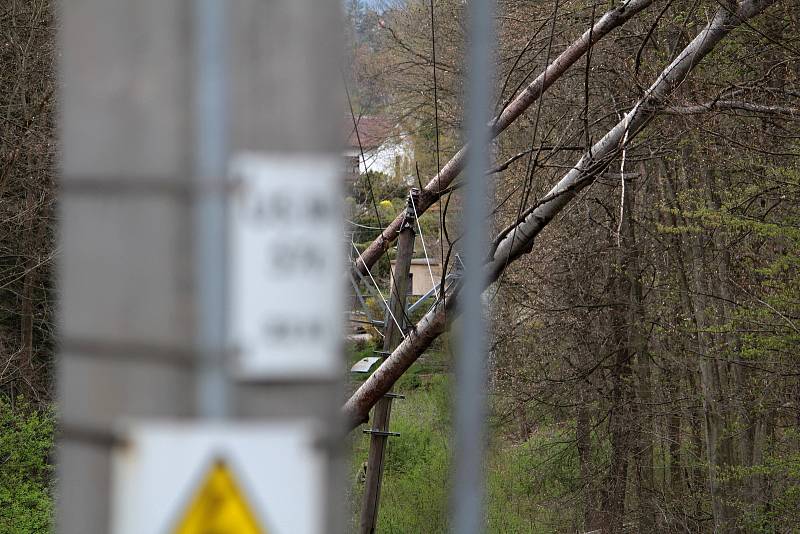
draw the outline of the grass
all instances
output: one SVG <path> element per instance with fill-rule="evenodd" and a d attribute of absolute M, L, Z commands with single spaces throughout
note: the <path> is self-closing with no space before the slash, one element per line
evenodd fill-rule
<path fill-rule="evenodd" d="M 395 391 L 406 396 L 404 400 L 394 401 L 390 429 L 401 433 L 399 437 L 389 437 L 377 529 L 380 534 L 445 533 L 449 527 L 449 492 L 452 445 L 451 377 L 449 373 L 449 359 L 443 352 L 431 351 L 396 383 Z M 520 444 L 503 439 L 503 428 L 494 428 L 487 466 L 489 500 L 487 514 L 487 532 L 541 534 L 561 531 L 570 532 L 578 519 L 572 516 L 579 507 L 563 496 L 575 493 L 578 467 L 574 447 L 568 445 L 571 428 L 563 423 L 538 429 L 530 439 Z M 367 458 L 369 437 L 357 430 L 351 437 L 352 445 L 349 479 L 350 532 L 357 532 L 363 487 L 362 469 Z M 352 353 L 353 362 L 373 351 L 371 346 Z"/>
<path fill-rule="evenodd" d="M 379 520 L 377 530 L 382 533 L 443 532 L 447 530 L 447 510 L 450 446 L 449 376 L 441 371 L 447 368 L 446 356 L 440 352 L 431 352 L 414 365 L 395 385 L 394 391 L 407 397 L 393 402 L 390 429 L 402 435 L 389 439 L 381 496 Z M 349 483 L 350 524 L 347 532 L 356 532 L 363 489 L 362 467 L 367 458 L 369 436 L 358 431 L 353 433 Z M 351 353 L 352 362 L 369 355 L 375 348 L 368 345 Z M 354 376 L 354 387 L 365 377 Z"/>

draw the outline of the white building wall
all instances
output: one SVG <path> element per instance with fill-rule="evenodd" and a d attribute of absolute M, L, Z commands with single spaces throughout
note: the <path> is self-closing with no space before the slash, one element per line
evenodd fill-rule
<path fill-rule="evenodd" d="M 395 166 L 396 158 L 400 156 L 401 165 L 411 158 L 412 152 L 408 142 L 403 141 L 401 142 L 387 142 L 375 149 L 364 152 L 364 157 L 360 162 L 360 173 L 368 171 L 380 172 L 396 178 L 403 178 L 395 176 Z"/>

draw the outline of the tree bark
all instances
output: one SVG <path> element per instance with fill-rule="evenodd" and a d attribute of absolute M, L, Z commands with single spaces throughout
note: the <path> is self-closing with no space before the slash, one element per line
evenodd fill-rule
<path fill-rule="evenodd" d="M 576 446 L 578 454 L 579 468 L 582 488 L 584 514 L 583 527 L 585 531 L 590 531 L 599 527 L 597 493 L 595 485 L 594 463 L 592 457 L 591 424 L 591 419 L 588 407 L 589 402 L 586 387 L 581 387 L 579 391 L 580 398 L 576 411 Z"/>
<path fill-rule="evenodd" d="M 590 184 L 613 160 L 627 143 L 634 138 L 665 104 L 666 98 L 700 61 L 733 29 L 746 20 L 758 14 L 777 0 L 753 0 L 739 5 L 734 13 L 722 6 L 711 21 L 682 51 L 676 58 L 659 76 L 633 108 L 626 116 L 586 153 L 580 160 L 537 205 L 530 209 L 522 221 L 498 243 L 488 267 L 491 280 L 496 279 L 509 263 L 522 255 L 531 251 L 535 237 L 579 192 Z"/>
<path fill-rule="evenodd" d="M 634 361 L 636 402 L 632 405 L 633 425 L 637 430 L 633 454 L 633 460 L 636 471 L 638 506 L 638 528 L 643 532 L 654 531 L 656 512 L 653 503 L 655 491 L 653 473 L 653 438 L 655 431 L 651 411 L 652 402 L 650 356 L 648 350 L 648 341 L 645 332 L 645 317 L 640 263 L 641 249 L 636 237 L 635 222 L 637 184 L 635 180 L 626 178 L 627 183 L 623 197 L 621 237 L 623 259 L 621 275 L 628 281 L 627 309 L 627 343 Z M 644 164 L 639 171 L 640 182 L 644 181 L 645 173 Z"/>
<path fill-rule="evenodd" d="M 616 353 L 615 362 L 611 369 L 612 390 L 609 411 L 609 427 L 611 456 L 606 483 L 606 492 L 603 510 L 602 534 L 617 534 L 621 532 L 626 509 L 625 504 L 626 500 L 629 460 L 633 441 L 632 422 L 632 406 L 633 396 L 632 392 L 631 359 L 633 355 L 627 342 L 626 322 L 627 316 L 622 294 L 627 292 L 627 281 L 617 273 L 616 288 L 619 303 L 612 312 L 611 321 L 613 330 L 612 337 L 615 341 Z"/>

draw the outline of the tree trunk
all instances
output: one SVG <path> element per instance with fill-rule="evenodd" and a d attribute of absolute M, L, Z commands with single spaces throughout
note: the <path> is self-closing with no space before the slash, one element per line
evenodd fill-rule
<path fill-rule="evenodd" d="M 653 503 L 655 492 L 653 476 L 653 440 L 655 429 L 651 414 L 651 406 L 652 402 L 650 356 L 648 350 L 648 342 L 645 330 L 645 317 L 640 262 L 641 250 L 636 238 L 635 226 L 636 194 L 636 181 L 625 177 L 626 185 L 623 196 L 621 236 L 620 242 L 622 249 L 623 258 L 621 275 L 627 280 L 628 287 L 627 334 L 627 342 L 631 355 L 636 357 L 634 361 L 636 377 L 636 401 L 632 406 L 633 426 L 637 431 L 633 454 L 633 458 L 636 471 L 638 506 L 638 528 L 644 532 L 651 532 L 655 527 L 656 512 Z M 639 175 L 644 178 L 645 170 L 642 164 Z"/>
<path fill-rule="evenodd" d="M 710 331 L 712 324 L 710 316 L 711 307 L 708 302 L 708 295 L 714 294 L 709 282 L 710 273 L 706 268 L 706 250 L 708 246 L 707 239 L 703 232 L 699 232 L 692 240 L 692 272 L 694 295 L 694 316 L 697 329 L 697 350 L 701 379 L 701 389 L 703 400 L 705 447 L 708 464 L 708 480 L 715 530 L 719 532 L 729 532 L 731 528 L 732 511 L 728 505 L 725 489 L 720 479 L 721 472 L 728 464 L 730 459 L 729 442 L 725 436 L 727 426 L 723 384 L 725 377 L 725 370 L 718 360 L 718 355 L 714 349 L 714 338 Z M 691 164 L 688 151 L 684 149 L 682 164 L 683 181 L 688 184 Z"/>
<path fill-rule="evenodd" d="M 599 513 L 598 496 L 596 488 L 594 463 L 592 457 L 592 440 L 591 436 L 592 424 L 588 405 L 590 400 L 585 387 L 579 387 L 579 404 L 576 410 L 576 441 L 583 498 L 583 527 L 586 532 L 600 528 L 598 513 Z"/>
<path fill-rule="evenodd" d="M 625 500 L 627 485 L 629 457 L 632 446 L 633 437 L 631 425 L 631 371 L 630 360 L 632 355 L 629 351 L 621 331 L 622 314 L 615 311 L 617 318 L 614 323 L 617 353 L 611 373 L 612 395 L 609 410 L 609 425 L 611 456 L 606 485 L 607 488 L 603 511 L 602 534 L 617 534 L 621 532 L 625 513 Z"/>

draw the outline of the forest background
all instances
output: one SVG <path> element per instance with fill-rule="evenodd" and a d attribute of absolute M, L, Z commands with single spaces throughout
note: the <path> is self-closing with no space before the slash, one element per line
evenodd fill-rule
<path fill-rule="evenodd" d="M 798 357 L 800 297 L 798 274 L 798 124 L 800 96 L 800 3 L 776 2 L 757 17 L 740 24 L 661 101 L 644 101 L 658 110 L 655 119 L 628 142 L 627 134 L 597 176 L 519 256 L 505 262 L 497 281 L 486 291 L 491 303 L 489 510 L 490 532 L 796 532 L 800 521 L 800 461 Z M 719 11 L 746 4 L 674 0 L 653 3 L 596 43 L 496 138 L 490 180 L 494 190 L 490 231 L 497 242 L 542 203 L 554 184 L 649 95 L 648 89 Z M 424 186 L 459 156 L 464 96 L 465 3 L 423 0 L 402 2 L 348 2 L 348 85 L 355 116 L 382 115 L 401 125 L 414 141 L 418 185 Z M 379 529 L 388 532 L 447 531 L 450 442 L 449 374 L 458 351 L 441 338 L 398 380 L 395 389 L 408 397 L 399 406 L 397 429 L 410 435 L 390 440 Z M 564 51 L 618 3 L 578 1 L 498 2 L 494 113 L 500 115 Z M 443 258 L 458 250 L 458 179 L 436 201 L 440 229 L 424 232 L 428 251 Z M 391 217 L 370 205 L 392 195 L 367 176 L 359 184 L 362 224 L 384 226 Z M 365 437 L 354 437 L 352 503 L 356 522 Z M 359 251 L 380 243 L 379 232 L 360 231 Z M 389 264 L 382 258 L 374 269 L 384 274 Z M 395 206 L 402 207 L 402 193 L 396 193 Z"/>

